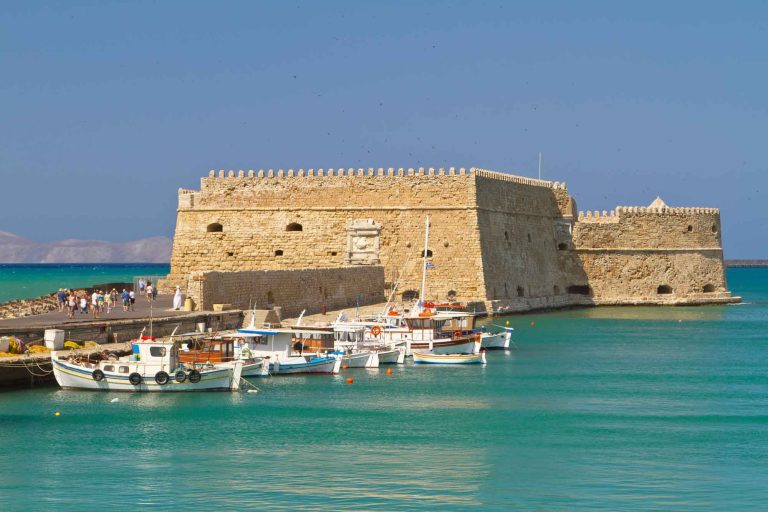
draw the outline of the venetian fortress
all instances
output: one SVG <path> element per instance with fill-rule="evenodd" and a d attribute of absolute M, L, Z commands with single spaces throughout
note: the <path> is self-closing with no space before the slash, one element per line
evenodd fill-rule
<path fill-rule="evenodd" d="M 666 304 L 707 304 L 739 301 L 726 289 L 719 209 L 668 207 L 659 197 L 648 207 L 621 206 L 610 212 L 579 211 L 565 184 L 480 169 L 366 169 L 211 171 L 201 179 L 200 191 L 180 189 L 170 272 L 162 287 L 179 285 L 201 310 L 218 303 L 241 308 L 278 306 L 288 315 L 385 301 L 394 288 L 396 299 L 413 299 L 420 294 L 424 250 L 428 259 L 426 300 L 440 301 L 457 300 L 491 313 L 585 305 Z M 424 246 L 426 216 L 430 219 L 429 245 Z"/>

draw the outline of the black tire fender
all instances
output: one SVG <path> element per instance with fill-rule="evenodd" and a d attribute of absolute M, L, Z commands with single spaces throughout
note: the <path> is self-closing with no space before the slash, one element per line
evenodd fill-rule
<path fill-rule="evenodd" d="M 195 369 L 192 369 L 189 373 L 188 377 L 190 382 L 192 383 L 196 383 L 200 382 L 201 378 L 201 375 L 199 371 Z"/>
<path fill-rule="evenodd" d="M 99 382 L 103 380 L 105 376 L 104 372 L 99 369 L 97 369 L 92 372 L 92 377 L 94 381 Z"/>
<path fill-rule="evenodd" d="M 129 375 L 129 381 L 132 385 L 137 386 L 141 384 L 143 379 L 142 378 L 140 374 L 136 372 L 134 372 Z"/>
<path fill-rule="evenodd" d="M 159 385 L 164 385 L 168 383 L 169 379 L 169 374 L 164 371 L 160 371 L 156 373 L 155 378 L 155 382 Z"/>
<path fill-rule="evenodd" d="M 174 378 L 177 383 L 182 383 L 186 380 L 187 376 L 184 370 L 177 370 L 174 375 Z"/>

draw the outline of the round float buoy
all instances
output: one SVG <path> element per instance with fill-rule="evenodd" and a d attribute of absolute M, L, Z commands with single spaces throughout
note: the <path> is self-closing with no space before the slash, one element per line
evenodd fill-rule
<path fill-rule="evenodd" d="M 58 416 L 56 417 L 60 416 L 61 413 L 58 411 L 56 411 L 55 414 L 55 416 Z"/>
<path fill-rule="evenodd" d="M 351 378 L 347 378 L 346 381 L 349 384 L 353 384 L 354 380 L 354 379 L 350 377 Z"/>
<path fill-rule="evenodd" d="M 129 375 L 129 381 L 132 385 L 137 386 L 142 383 L 142 378 L 140 374 L 136 372 L 134 372 Z"/>
<path fill-rule="evenodd" d="M 530 326 L 533 327 L 535 327 L 535 322 L 531 321 L 533 322 L 530 322 Z"/>
<path fill-rule="evenodd" d="M 348 367 L 348 365 L 344 364 L 343 364 L 341 368 L 343 369 L 347 369 Z"/>
<path fill-rule="evenodd" d="M 186 375 L 185 371 L 180 369 L 176 371 L 174 377 L 176 382 L 181 383 L 183 383 L 186 379 Z"/>
<path fill-rule="evenodd" d="M 453 332 L 453 339 L 461 337 L 463 333 L 459 330 L 457 330 Z"/>
<path fill-rule="evenodd" d="M 388 376 L 393 374 L 393 372 L 392 368 L 388 368 L 386 372 Z"/>
<path fill-rule="evenodd" d="M 167 372 L 163 371 L 158 371 L 155 376 L 155 380 L 158 385 L 164 385 L 168 383 L 169 379 L 169 375 Z"/>
<path fill-rule="evenodd" d="M 104 379 L 104 374 L 102 370 L 98 369 L 97 369 L 92 372 L 92 377 L 94 381 L 98 382 Z"/>
<path fill-rule="evenodd" d="M 370 330 L 371 334 L 375 337 L 377 337 L 381 334 L 382 330 L 382 329 L 380 326 L 376 325 L 373 326 L 372 326 Z"/>

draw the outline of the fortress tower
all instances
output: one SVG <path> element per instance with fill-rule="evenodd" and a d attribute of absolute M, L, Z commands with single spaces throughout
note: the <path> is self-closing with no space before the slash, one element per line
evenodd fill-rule
<path fill-rule="evenodd" d="M 706 208 L 669 208 L 659 200 L 647 208 L 621 206 L 612 212 L 576 213 L 576 206 L 564 183 L 531 179 L 480 169 L 374 169 L 370 168 L 209 172 L 199 191 L 179 190 L 179 204 L 169 283 L 187 284 L 206 272 L 244 272 L 251 271 L 382 267 L 386 289 L 398 282 L 398 295 L 416 296 L 421 282 L 421 256 L 426 249 L 432 268 L 428 272 L 427 299 L 480 302 L 494 312 L 584 304 L 686 304 L 733 302 L 725 282 L 718 209 Z M 424 220 L 428 214 L 431 220 L 429 247 L 424 246 Z M 320 283 L 320 290 L 332 290 L 334 282 Z"/>

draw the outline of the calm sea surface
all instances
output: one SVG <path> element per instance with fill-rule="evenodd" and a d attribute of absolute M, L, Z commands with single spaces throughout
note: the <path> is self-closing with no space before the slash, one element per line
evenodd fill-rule
<path fill-rule="evenodd" d="M 16 299 L 32 298 L 56 291 L 60 288 L 70 288 L 115 282 L 130 282 L 134 276 L 151 275 L 168 275 L 170 267 L 166 264 L 100 264 L 0 264 L 0 302 Z"/>
<path fill-rule="evenodd" d="M 231 510 L 254 509 L 289 510 L 765 510 L 768 492 L 768 269 L 729 269 L 729 288 L 746 298 L 744 305 L 690 308 L 601 308 L 509 317 L 519 349 L 510 354 L 492 353 L 486 368 L 396 367 L 391 377 L 383 371 L 346 370 L 339 376 L 286 377 L 259 380 L 260 394 L 204 393 L 169 396 L 63 391 L 54 388 L 0 393 L 0 497 L 2 510 L 170 510 Z"/>

